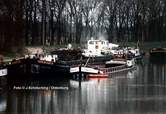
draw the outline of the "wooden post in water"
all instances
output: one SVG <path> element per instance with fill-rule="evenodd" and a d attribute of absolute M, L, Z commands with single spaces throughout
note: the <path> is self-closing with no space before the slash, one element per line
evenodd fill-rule
<path fill-rule="evenodd" d="M 82 78 L 81 69 L 81 64 L 79 67 L 79 88 L 81 88 L 81 76 Z"/>
<path fill-rule="evenodd" d="M 4 64 L 3 57 L 3 55 L 0 55 L 0 66 Z"/>

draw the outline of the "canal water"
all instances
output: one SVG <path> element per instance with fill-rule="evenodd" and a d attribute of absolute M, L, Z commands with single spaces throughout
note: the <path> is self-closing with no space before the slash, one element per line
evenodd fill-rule
<path fill-rule="evenodd" d="M 16 84 L 13 89 L 7 90 L 1 90 L 0 101 L 0 114 L 62 114 L 166 114 L 166 64 L 164 63 L 156 64 L 158 63 L 144 62 L 146 63 L 139 64 L 136 70 L 134 71 L 119 73 L 110 75 L 110 78 L 106 79 L 91 79 L 83 81 L 80 85 L 78 81 L 72 80 L 52 80 L 54 79 L 46 80 L 29 80 L 20 84 Z"/>

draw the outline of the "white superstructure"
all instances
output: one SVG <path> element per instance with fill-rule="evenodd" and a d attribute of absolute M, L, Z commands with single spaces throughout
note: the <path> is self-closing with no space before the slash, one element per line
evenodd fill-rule
<path fill-rule="evenodd" d="M 102 56 L 102 52 L 107 51 L 109 49 L 114 48 L 112 47 L 117 47 L 120 45 L 109 43 L 109 41 L 107 40 L 89 40 L 87 44 L 87 49 L 85 49 L 83 55 L 87 57 L 89 57 Z"/>
<path fill-rule="evenodd" d="M 109 41 L 107 40 L 89 40 L 87 44 L 87 50 L 86 48 L 82 54 L 83 56 L 88 57 L 97 57 L 105 55 L 112 55 L 116 56 L 123 55 L 131 55 L 135 58 L 137 58 L 141 57 L 141 54 L 139 48 L 127 47 L 119 47 L 119 45 L 117 44 L 109 43 Z"/>

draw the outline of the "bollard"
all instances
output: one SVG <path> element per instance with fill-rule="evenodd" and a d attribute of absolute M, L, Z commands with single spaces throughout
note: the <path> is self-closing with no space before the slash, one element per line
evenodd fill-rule
<path fill-rule="evenodd" d="M 0 65 L 3 65 L 4 63 L 3 59 L 3 55 L 0 55 Z"/>

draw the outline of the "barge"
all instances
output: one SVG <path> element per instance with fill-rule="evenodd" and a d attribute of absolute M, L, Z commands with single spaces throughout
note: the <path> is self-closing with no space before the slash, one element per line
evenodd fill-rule
<path fill-rule="evenodd" d="M 7 76 L 7 79 L 12 80 L 22 79 L 26 80 L 26 78 L 36 78 L 34 77 L 41 78 L 57 78 L 55 79 L 62 78 L 72 78 L 74 75 L 77 79 L 78 77 L 85 78 L 88 76 L 88 77 L 93 78 L 93 77 L 96 78 L 108 77 L 110 75 L 109 74 L 123 71 L 132 69 L 135 65 L 133 61 L 134 60 L 119 61 L 121 60 L 114 60 L 108 61 L 103 64 L 93 63 L 95 62 L 88 62 L 91 60 L 89 59 L 83 64 L 79 64 L 79 62 L 76 64 L 74 64 L 74 60 L 72 64 L 67 64 L 61 61 L 55 60 L 52 59 L 48 60 L 33 58 L 18 58 L 20 59 L 15 59 L 11 61 L 8 65 L 3 65 L 3 67 L 0 67 L 1 68 L 0 71 L 1 76 Z M 116 66 L 115 64 L 116 62 Z"/>
<path fill-rule="evenodd" d="M 166 48 L 153 48 L 149 51 L 150 57 L 150 61 L 153 63 L 163 63 L 164 62 L 165 63 L 166 61 L 165 57 L 166 59 Z"/>
<path fill-rule="evenodd" d="M 10 62 L 7 67 L 8 69 L 8 78 L 11 79 L 24 79 L 32 77 L 35 78 L 33 77 L 45 78 L 49 77 L 54 78 L 60 78 L 64 77 L 66 78 L 69 74 L 69 68 L 71 68 L 67 65 L 62 64 L 57 61 L 43 60 L 44 59 L 40 60 L 39 58 L 31 58 L 27 57 L 29 58 L 23 58 L 15 59 Z"/>
<path fill-rule="evenodd" d="M 134 59 L 127 60 L 119 59 L 114 60 L 116 59 L 112 60 L 105 62 L 106 63 L 102 65 L 100 64 L 90 65 L 92 64 L 87 65 L 89 64 L 82 66 L 81 65 L 79 66 L 71 67 L 70 69 L 70 73 L 71 73 L 74 79 L 80 79 L 85 78 L 85 79 L 89 77 L 90 78 L 105 78 L 109 77 L 110 74 L 115 73 L 121 72 L 123 71 L 134 70 L 135 68 L 135 63 Z"/>
<path fill-rule="evenodd" d="M 87 49 L 84 49 L 82 55 L 85 57 L 91 57 L 98 58 L 105 57 L 107 56 L 108 58 L 108 55 L 112 57 L 112 58 L 115 57 L 115 58 L 130 56 L 136 60 L 141 60 L 143 56 L 143 53 L 141 53 L 139 47 L 122 47 L 117 44 L 109 43 L 108 40 L 88 40 L 87 45 Z"/>
<path fill-rule="evenodd" d="M 150 51 L 150 56 L 153 57 L 157 57 L 155 58 L 162 56 L 164 56 L 165 58 L 166 54 L 166 48 L 152 48 Z"/>

